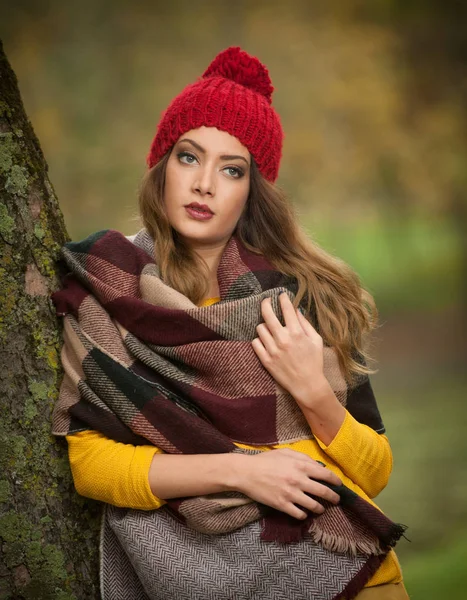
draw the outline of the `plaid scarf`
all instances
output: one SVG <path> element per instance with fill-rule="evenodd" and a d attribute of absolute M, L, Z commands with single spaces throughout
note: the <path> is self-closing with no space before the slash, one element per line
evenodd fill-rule
<path fill-rule="evenodd" d="M 252 445 L 270 445 L 314 438 L 309 426 L 293 397 L 277 384 L 258 359 L 250 343 L 256 336 L 256 327 L 262 320 L 260 301 L 270 296 L 274 311 L 283 324 L 278 294 L 286 291 L 293 302 L 297 289 L 296 279 L 278 272 L 266 259 L 247 250 L 234 235 L 225 247 L 217 272 L 221 301 L 208 307 L 199 307 L 162 281 L 154 256 L 153 239 L 142 229 L 132 242 L 117 231 L 107 230 L 92 235 L 80 242 L 66 244 L 61 251 L 69 271 L 60 290 L 52 296 L 58 314 L 64 317 L 64 342 L 62 357 L 65 375 L 53 416 L 53 434 L 64 435 L 92 428 L 115 440 L 133 444 L 154 444 L 167 453 L 188 454 L 236 452 L 255 453 L 260 451 L 239 449 L 234 442 Z M 197 534 L 234 534 L 240 530 L 257 531 L 250 526 L 260 522 L 260 542 L 277 542 L 274 547 L 307 540 L 309 545 L 330 553 L 344 553 L 360 565 L 355 574 L 343 567 L 342 582 L 326 598 L 353 597 L 372 574 L 405 530 L 345 486 L 330 486 L 342 498 L 338 506 L 321 500 L 327 510 L 320 516 L 310 512 L 303 522 L 236 492 L 167 500 L 167 506 L 151 512 L 169 515 Z M 368 378 L 350 390 L 340 370 L 335 350 L 324 347 L 324 373 L 338 399 L 357 420 L 382 433 L 384 429 Z M 316 316 L 312 314 L 313 325 L 317 328 Z M 125 511 L 137 514 L 145 511 Z"/>

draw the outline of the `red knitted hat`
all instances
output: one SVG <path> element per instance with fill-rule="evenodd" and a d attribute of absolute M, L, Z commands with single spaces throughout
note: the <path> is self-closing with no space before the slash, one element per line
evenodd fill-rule
<path fill-rule="evenodd" d="M 267 68 L 255 57 L 248 54 L 239 47 L 229 47 L 217 55 L 203 74 L 195 83 L 189 85 L 174 99 L 163 113 L 147 158 L 147 163 L 149 168 L 156 164 L 175 143 L 184 132 L 204 126 L 213 127 L 227 132 L 236 137 L 250 152 L 263 176 L 272 183 L 277 179 L 282 150 L 283 132 L 278 114 L 271 105 L 273 88 Z"/>

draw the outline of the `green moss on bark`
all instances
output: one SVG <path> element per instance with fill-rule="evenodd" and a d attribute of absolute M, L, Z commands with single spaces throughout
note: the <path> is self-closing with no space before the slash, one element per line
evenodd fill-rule
<path fill-rule="evenodd" d="M 12 500 L 11 487 L 9 481 L 5 480 L 0 480 L 0 504 L 4 504 Z"/>
<path fill-rule="evenodd" d="M 16 321 L 16 317 L 14 313 L 16 302 L 18 287 L 18 281 L 4 268 L 0 267 L 0 281 L 2 282 L 0 286 L 0 341 L 5 339 L 12 322 Z"/>
<path fill-rule="evenodd" d="M 5 188 L 8 193 L 19 196 L 26 197 L 26 193 L 28 188 L 28 174 L 26 168 L 18 165 L 13 165 L 10 170 L 9 174 L 6 180 Z"/>
<path fill-rule="evenodd" d="M 72 594 L 66 591 L 68 575 L 65 566 L 65 558 L 61 549 L 56 544 L 42 543 L 42 533 L 39 528 L 22 514 L 17 514 L 14 510 L 0 516 L 0 531 L 4 546 L 3 551 L 7 566 L 13 568 L 24 564 L 31 580 L 21 589 L 21 595 L 26 598 L 37 599 L 74 598 Z"/>
<path fill-rule="evenodd" d="M 13 235 L 15 228 L 15 222 L 13 218 L 9 215 L 7 207 L 2 203 L 0 203 L 0 236 L 7 242 L 11 243 L 13 239 Z"/>
<path fill-rule="evenodd" d="M 10 131 L 5 133 L 0 133 L 0 174 L 8 174 L 10 171 L 14 163 L 13 160 L 15 156 L 19 153 L 19 148 L 15 140 L 14 136 Z"/>

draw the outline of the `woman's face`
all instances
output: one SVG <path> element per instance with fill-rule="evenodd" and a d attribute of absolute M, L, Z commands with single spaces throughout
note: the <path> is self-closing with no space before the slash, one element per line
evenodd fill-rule
<path fill-rule="evenodd" d="M 239 140 L 228 133 L 213 127 L 202 127 L 185 132 L 173 147 L 167 163 L 164 193 L 164 202 L 170 224 L 188 243 L 195 247 L 206 246 L 210 247 L 226 244 L 233 232 L 240 217 L 248 197 L 250 185 L 250 154 L 246 147 L 241 144 Z M 186 207 L 193 203 L 207 206 L 213 213 L 209 219 L 200 219 Z"/>

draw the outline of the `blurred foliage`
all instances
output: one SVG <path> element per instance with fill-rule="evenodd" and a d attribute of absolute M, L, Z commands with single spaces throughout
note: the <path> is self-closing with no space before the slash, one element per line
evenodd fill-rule
<path fill-rule="evenodd" d="M 421 554 L 407 561 L 404 571 L 406 588 L 410 591 L 410 600 L 449 599 L 460 599 L 465 598 L 465 592 L 467 584 L 467 572 L 465 568 L 467 561 L 467 531 L 459 533 L 459 538 L 454 543 L 446 544 L 439 548 Z"/>
<path fill-rule="evenodd" d="M 312 216 L 301 220 L 308 234 L 329 251 L 342 258 L 357 269 L 363 284 L 374 295 L 379 311 L 385 315 L 390 315 L 396 312 L 439 311 L 452 305 L 454 299 L 460 298 L 462 294 L 462 267 L 460 243 L 452 222 L 446 218 L 430 219 L 413 217 L 403 220 L 384 220 L 380 218 L 366 219 L 350 222 L 325 223 L 315 227 Z"/>
<path fill-rule="evenodd" d="M 102 228 L 116 228 L 128 234 L 137 230 L 137 192 L 149 147 L 162 111 L 177 93 L 200 76 L 217 52 L 231 45 L 240 45 L 267 65 L 275 88 L 273 103 L 281 117 L 285 139 L 279 184 L 288 192 L 309 235 L 353 266 L 375 298 L 386 323 L 380 334 L 384 363 L 373 381 L 395 454 L 395 470 L 389 487 L 381 496 L 381 506 L 395 519 L 408 523 L 410 543 L 399 544 L 408 590 L 419 599 L 459 597 L 467 582 L 460 570 L 467 548 L 457 537 L 467 529 L 466 446 L 462 425 L 467 417 L 465 369 L 465 311 L 467 295 L 467 4 L 449 0 L 341 0 L 333 2 L 300 0 L 172 1 L 82 0 L 78 2 L 19 0 L 0 4 L 0 33 L 9 59 L 17 75 L 26 109 L 44 150 L 70 234 L 76 239 Z"/>
<path fill-rule="evenodd" d="M 407 371 L 398 369 L 386 384 L 376 378 L 374 389 L 383 414 L 386 428 L 393 449 L 394 467 L 389 486 L 378 497 L 378 505 L 392 518 L 409 525 L 406 534 L 411 543 L 401 542 L 396 549 L 404 570 L 406 585 L 412 600 L 464 599 L 467 582 L 466 560 L 467 556 L 467 439 L 462 425 L 467 419 L 467 377 L 454 371 L 446 372 L 424 368 L 422 379 Z"/>
<path fill-rule="evenodd" d="M 422 383 L 399 372 L 401 377 L 391 382 L 391 387 L 374 386 L 384 418 L 387 433 L 393 446 L 394 468 L 390 484 L 379 496 L 378 504 L 396 519 L 411 524 L 406 536 L 413 541 L 411 545 L 402 543 L 398 552 L 402 555 L 413 552 L 412 546 L 427 551 L 449 540 L 461 523 L 467 531 L 467 461 L 467 438 L 456 423 L 467 421 L 467 405 L 465 401 L 467 389 L 467 378 L 436 372 L 426 373 Z"/>

